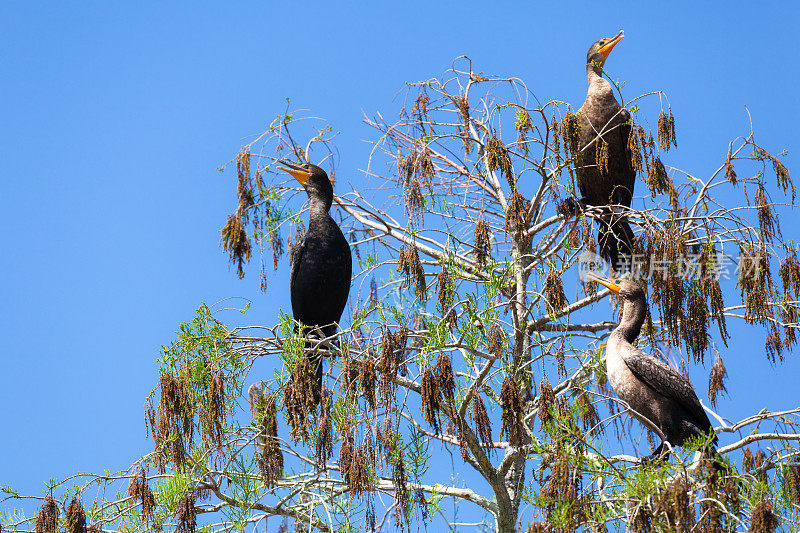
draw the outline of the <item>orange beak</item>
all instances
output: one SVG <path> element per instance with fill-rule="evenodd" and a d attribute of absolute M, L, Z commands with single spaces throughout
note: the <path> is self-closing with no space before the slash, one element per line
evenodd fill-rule
<path fill-rule="evenodd" d="M 619 285 L 618 280 L 612 280 L 598 276 L 590 272 L 585 275 L 588 282 L 589 281 L 593 281 L 599 283 L 603 285 L 609 289 L 615 294 L 619 294 L 621 290 L 621 286 Z"/>
<path fill-rule="evenodd" d="M 282 159 L 279 163 L 289 168 L 277 167 L 281 170 L 288 173 L 302 185 L 307 181 L 311 174 L 301 166 L 293 164 Z"/>
<path fill-rule="evenodd" d="M 617 35 L 599 49 L 599 52 L 604 56 L 602 57 L 607 58 L 615 46 L 621 41 L 624 36 L 624 31 L 620 30 Z"/>

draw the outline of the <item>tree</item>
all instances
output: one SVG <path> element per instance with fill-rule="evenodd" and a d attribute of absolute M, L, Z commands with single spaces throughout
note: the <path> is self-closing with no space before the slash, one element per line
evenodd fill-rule
<path fill-rule="evenodd" d="M 22 531 L 142 530 L 173 525 L 180 531 L 263 528 L 330 531 L 404 529 L 431 522 L 439 530 L 458 521 L 444 506 L 451 499 L 474 528 L 499 531 L 648 530 L 680 531 L 773 530 L 779 522 L 788 529 L 800 529 L 800 468 L 795 447 L 799 409 L 770 412 L 758 409 L 738 422 L 712 412 L 727 469 L 719 472 L 693 448 L 672 450 L 668 462 L 639 464 L 656 429 L 634 422 L 606 383 L 603 340 L 616 324 L 603 300 L 610 292 L 575 280 L 575 271 L 597 261 L 591 223 L 601 213 L 593 207 L 574 216 L 559 207 L 575 194 L 573 171 L 581 162 L 576 115 L 568 104 L 554 100 L 541 104 L 521 80 L 476 74 L 466 58 L 444 78 L 409 84 L 408 103 L 393 122 L 379 115 L 365 120 L 376 133 L 363 187 L 335 197 L 358 264 L 350 300 L 351 315 L 334 338 L 311 342 L 325 356 L 326 390 L 319 409 L 309 399 L 305 340 L 295 335 L 289 316 L 273 327 L 228 328 L 204 305 L 161 355 L 161 379 L 146 403 L 146 419 L 155 450 L 114 476 L 82 476 L 54 483 L 35 521 L 18 514 L 3 519 L 4 528 Z M 625 103 L 636 120 L 628 144 L 648 193 L 626 215 L 637 228 L 633 272 L 646 286 L 652 313 L 638 344 L 649 353 L 680 356 L 681 368 L 711 366 L 707 395 L 713 407 L 725 388 L 724 354 L 731 319 L 765 330 L 765 363 L 779 364 L 796 342 L 800 272 L 796 246 L 782 237 L 778 210 L 793 210 L 795 191 L 787 168 L 756 142 L 752 131 L 733 140 L 714 174 L 700 177 L 665 165 L 666 153 L 676 143 L 674 118 L 663 93 L 653 92 Z M 242 278 L 254 246 L 260 247 L 262 288 L 268 291 L 263 252 L 271 250 L 275 267 L 293 247 L 303 235 L 303 212 L 292 212 L 297 188 L 271 177 L 275 161 L 282 157 L 326 159 L 334 179 L 335 133 L 331 127 L 286 111 L 236 156 L 238 205 L 222 231 L 222 243 Z M 442 479 L 441 457 L 456 456 L 458 476 Z M 87 506 L 93 487 L 116 488 L 128 486 Z M 655 137 L 644 126 L 656 101 L 659 108 Z M 736 287 L 718 275 L 736 264 Z M 239 407 L 246 396 L 251 413 Z"/>

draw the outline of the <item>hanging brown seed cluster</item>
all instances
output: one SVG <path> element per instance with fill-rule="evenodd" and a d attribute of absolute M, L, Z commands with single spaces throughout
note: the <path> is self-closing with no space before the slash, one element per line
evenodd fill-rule
<path fill-rule="evenodd" d="M 651 198 L 655 198 L 657 194 L 669 193 L 671 200 L 674 193 L 674 187 L 659 156 L 655 156 L 648 166 L 646 181 L 647 186 L 651 193 Z"/>
<path fill-rule="evenodd" d="M 716 407 L 717 401 L 717 394 L 721 392 L 727 392 L 725 384 L 725 379 L 728 375 L 721 357 L 717 356 L 711 370 L 708 387 L 708 397 L 710 402 L 713 407 Z"/>
<path fill-rule="evenodd" d="M 315 365 L 307 353 L 297 359 L 287 382 L 284 387 L 283 403 L 287 420 L 291 426 L 290 435 L 295 443 L 299 441 L 308 442 L 309 438 L 310 421 L 309 416 L 316 408 L 315 402 L 316 372 Z"/>
<path fill-rule="evenodd" d="M 159 415 L 158 430 L 154 426 L 155 414 L 149 417 L 150 421 L 150 431 L 154 439 L 157 463 L 162 472 L 166 460 L 172 461 L 174 467 L 180 467 L 186 462 L 186 449 L 191 449 L 193 442 L 193 417 L 194 407 L 190 398 L 189 383 L 191 379 L 191 366 L 187 360 L 181 372 L 177 377 L 166 371 L 162 372 L 159 383 L 161 393 L 158 411 Z"/>
<path fill-rule="evenodd" d="M 231 214 L 221 232 L 221 236 L 223 251 L 229 252 L 229 263 L 237 263 L 237 274 L 240 279 L 244 277 L 244 264 L 250 260 L 251 256 L 251 245 L 250 240 L 246 233 L 242 220 L 238 214 Z"/>
<path fill-rule="evenodd" d="M 353 494 L 359 496 L 370 487 L 370 482 L 368 472 L 366 466 L 366 445 L 356 447 L 352 437 L 347 437 L 340 450 L 339 466 L 343 479 Z"/>
<path fill-rule="evenodd" d="M 491 422 L 485 405 L 477 390 L 473 398 L 473 410 L 476 427 L 476 434 L 483 445 L 487 447 L 491 446 L 493 444 Z"/>
<path fill-rule="evenodd" d="M 412 179 L 404 189 L 405 212 L 412 222 L 415 221 L 423 222 L 424 218 L 423 214 L 425 209 L 425 199 L 423 195 L 420 182 L 416 179 Z"/>
<path fill-rule="evenodd" d="M 503 354 L 503 342 L 505 334 L 504 330 L 497 324 L 494 324 L 490 330 L 487 341 L 487 349 L 488 353 L 497 358 L 501 358 Z"/>
<path fill-rule="evenodd" d="M 490 231 L 488 223 L 484 220 L 479 220 L 475 226 L 473 252 L 476 257 L 478 264 L 482 266 L 486 265 L 487 261 L 491 256 L 491 252 Z"/>
<path fill-rule="evenodd" d="M 344 389 L 349 397 L 354 398 L 358 395 L 358 381 L 360 366 L 357 360 L 356 360 L 348 353 L 343 357 L 342 364 L 342 384 Z"/>
<path fill-rule="evenodd" d="M 771 161 L 775 175 L 776 175 L 778 185 L 785 193 L 791 186 L 792 194 L 792 202 L 793 204 L 797 193 L 788 170 L 782 162 L 777 157 L 773 156 L 762 148 L 758 147 L 755 150 L 755 156 L 758 160 L 763 161 L 767 160 Z"/>
<path fill-rule="evenodd" d="M 800 463 L 793 461 L 787 465 L 783 472 L 782 481 L 782 488 L 784 493 L 789 500 L 795 504 L 800 504 Z"/>
<path fill-rule="evenodd" d="M 579 498 L 580 487 L 579 477 L 573 474 L 573 469 L 566 455 L 558 454 L 555 460 L 550 465 L 550 474 L 544 478 L 541 495 L 547 503 L 546 510 L 548 521 L 552 521 L 554 512 L 557 505 L 567 509 L 565 519 L 565 531 L 575 531 L 585 519 L 582 502 Z"/>
<path fill-rule="evenodd" d="M 430 99 L 426 92 L 421 92 L 418 96 L 415 102 L 414 106 L 411 111 L 412 114 L 416 112 L 421 123 L 427 116 L 428 111 L 427 109 Z"/>
<path fill-rule="evenodd" d="M 719 504 L 725 500 L 724 494 L 720 492 L 721 487 L 719 477 L 719 473 L 713 459 L 704 456 L 700 461 L 694 474 L 700 479 L 704 479 L 703 487 L 704 497 L 700 505 L 700 518 L 697 528 L 703 532 L 712 532 L 723 531 L 722 526 L 722 512 Z"/>
<path fill-rule="evenodd" d="M 407 329 L 403 327 L 393 333 L 386 328 L 383 333 L 381 347 L 381 354 L 378 363 L 378 369 L 381 375 L 380 388 L 382 405 L 389 406 L 394 398 L 394 393 L 395 379 L 403 361 L 408 335 Z"/>
<path fill-rule="evenodd" d="M 697 282 L 693 282 L 688 287 L 686 299 L 685 319 L 682 320 L 681 332 L 688 352 L 693 358 L 695 362 L 700 363 L 704 362 L 704 354 L 709 344 L 708 335 L 708 331 L 709 313 L 706 300 L 706 294 L 702 292 L 701 284 Z"/>
<path fill-rule="evenodd" d="M 416 245 L 410 245 L 408 248 L 402 247 L 399 254 L 397 271 L 401 273 L 404 277 L 403 287 L 410 287 L 413 283 L 416 296 L 423 301 L 427 299 L 427 288 L 424 271 L 420 261 L 418 251 Z"/>
<path fill-rule="evenodd" d="M 176 533 L 193 533 L 196 528 L 196 520 L 197 510 L 195 506 L 197 496 L 196 492 L 192 490 L 188 490 L 184 496 L 179 500 L 175 511 L 176 521 Z"/>
<path fill-rule="evenodd" d="M 684 301 L 686 297 L 686 290 L 677 268 L 687 255 L 686 245 L 679 224 L 668 224 L 666 232 L 655 232 L 648 235 L 645 257 L 656 259 L 661 263 L 660 268 L 651 268 L 652 276 L 653 302 L 659 305 L 663 327 L 667 335 L 666 340 L 674 346 L 679 346 L 682 338 L 681 334 L 685 318 Z M 690 324 L 685 325 L 690 328 L 694 326 Z"/>
<path fill-rule="evenodd" d="M 655 505 L 654 518 L 665 518 L 670 531 L 675 531 L 675 533 L 690 533 L 695 523 L 695 514 L 690 501 L 689 494 L 691 488 L 682 478 L 677 478 L 659 495 Z"/>
<path fill-rule="evenodd" d="M 443 318 L 452 330 L 457 320 L 457 314 L 453 305 L 455 297 L 453 289 L 452 279 L 446 267 L 443 267 L 437 276 L 437 278 L 439 310 Z"/>
<path fill-rule="evenodd" d="M 527 228 L 527 214 L 529 203 L 521 194 L 514 192 L 511 196 L 505 216 L 505 231 L 512 234 L 520 249 L 526 249 L 530 241 L 530 237 L 525 235 L 525 231 Z"/>
<path fill-rule="evenodd" d="M 144 469 L 142 467 L 138 473 L 131 477 L 127 490 L 128 496 L 135 500 L 139 500 L 142 507 L 141 515 L 144 520 L 151 521 L 154 517 L 154 512 L 156 504 L 154 496 L 148 484 Z"/>
<path fill-rule="evenodd" d="M 58 524 L 59 510 L 55 501 L 52 496 L 48 496 L 38 512 L 36 520 L 35 529 L 36 533 L 56 533 Z"/>
<path fill-rule="evenodd" d="M 761 237 L 764 242 L 772 242 L 773 237 L 776 233 L 776 220 L 772 212 L 763 183 L 759 181 L 757 192 L 754 200 L 754 204 L 757 210 Z"/>
<path fill-rule="evenodd" d="M 453 97 L 453 101 L 457 108 L 459 114 L 462 120 L 462 132 L 461 132 L 465 153 L 470 154 L 471 149 L 469 125 L 470 127 L 470 111 L 467 95 L 458 95 Z"/>
<path fill-rule="evenodd" d="M 675 121 L 670 106 L 668 114 L 662 111 L 659 116 L 657 124 L 657 132 L 659 144 L 662 150 L 668 151 L 671 144 L 677 148 L 677 144 L 675 134 Z"/>
<path fill-rule="evenodd" d="M 749 531 L 755 533 L 773 533 L 780 523 L 780 518 L 775 512 L 774 506 L 770 500 L 762 500 L 753 508 L 751 519 L 751 525 Z"/>
<path fill-rule="evenodd" d="M 517 112 L 515 122 L 515 130 L 518 132 L 517 141 L 522 147 L 527 154 L 528 148 L 526 141 L 526 134 L 531 131 L 532 123 L 531 117 L 527 111 L 523 109 L 519 109 Z"/>
<path fill-rule="evenodd" d="M 376 382 L 377 380 L 375 368 L 375 361 L 371 354 L 366 354 L 361 363 L 360 380 L 364 398 L 372 411 L 376 410 Z"/>
<path fill-rule="evenodd" d="M 522 444 L 523 427 L 522 426 L 522 405 L 520 395 L 519 387 L 515 380 L 512 376 L 507 375 L 502 385 L 500 398 L 502 410 L 502 417 L 501 436 L 505 433 L 511 446 L 518 446 Z"/>
<path fill-rule="evenodd" d="M 638 174 L 642 171 L 644 160 L 642 147 L 639 140 L 639 135 L 637 135 L 637 129 L 632 127 L 629 134 L 627 147 L 631 158 L 631 164 Z M 640 125 L 637 127 L 643 131 Z"/>
<path fill-rule="evenodd" d="M 66 511 L 66 529 L 67 533 L 86 533 L 86 517 L 83 506 L 77 497 L 73 497 Z"/>
<path fill-rule="evenodd" d="M 773 315 L 767 300 L 771 294 L 771 276 L 769 270 L 767 250 L 763 248 L 756 253 L 751 243 L 741 243 L 740 246 L 738 282 L 745 305 L 745 320 L 749 323 L 759 323 L 767 326 L 767 320 Z"/>
<path fill-rule="evenodd" d="M 551 269 L 545 279 L 543 290 L 543 294 L 551 312 L 554 313 L 567 305 L 567 301 L 560 275 L 555 269 Z"/>
<path fill-rule="evenodd" d="M 439 434 L 441 430 L 438 416 L 440 409 L 441 392 L 439 388 L 439 384 L 433 372 L 430 368 L 426 368 L 422 373 L 420 386 L 421 390 L 421 408 L 424 419 L 428 423 L 433 427 L 435 433 Z"/>
<path fill-rule="evenodd" d="M 488 168 L 492 171 L 499 169 L 505 176 L 511 190 L 516 192 L 516 184 L 514 180 L 512 162 L 509 150 L 493 131 L 486 143 L 486 153 Z"/>
<path fill-rule="evenodd" d="M 261 437 L 259 441 L 260 450 L 259 465 L 259 470 L 262 480 L 267 487 L 272 487 L 278 479 L 282 477 L 283 472 L 284 460 L 278 437 L 277 412 L 277 408 L 275 398 L 271 395 L 263 395 L 263 411 L 259 413 Z"/>
<path fill-rule="evenodd" d="M 451 409 L 455 408 L 454 400 L 455 384 L 451 360 L 448 354 L 439 351 L 435 368 L 438 387 Z"/>
<path fill-rule="evenodd" d="M 224 397 L 224 376 L 220 370 L 216 377 L 207 382 L 204 381 L 205 395 L 204 401 L 201 406 L 200 419 L 203 442 L 208 446 L 215 446 L 217 450 L 221 449 L 223 438 L 223 424 L 225 413 L 225 409 L 223 401 Z"/>
<path fill-rule="evenodd" d="M 588 393 L 586 390 L 581 390 L 576 397 L 576 402 L 578 406 L 579 413 L 584 431 L 591 430 L 591 434 L 594 436 L 598 435 L 600 418 Z"/>
<path fill-rule="evenodd" d="M 254 195 L 252 185 L 250 166 L 250 153 L 243 150 L 237 156 L 237 175 L 238 179 L 237 194 L 239 204 L 237 212 L 241 214 L 249 207 L 254 204 Z"/>
<path fill-rule="evenodd" d="M 567 112 L 564 117 L 559 128 L 561 136 L 563 139 L 564 148 L 569 158 L 576 160 L 579 158 L 580 150 L 580 131 L 581 129 L 580 122 L 576 114 Z"/>
<path fill-rule="evenodd" d="M 395 487 L 395 500 L 397 504 L 398 513 L 401 508 L 407 518 L 408 511 L 409 493 L 407 482 L 407 478 L 404 461 L 404 452 L 401 446 L 395 446 L 391 452 L 392 470 L 392 476 Z M 396 517 L 396 525 L 402 524 L 399 513 Z"/>
<path fill-rule="evenodd" d="M 703 291 L 710 303 L 710 317 L 717 322 L 721 338 L 727 347 L 727 340 L 730 336 L 727 331 L 724 313 L 725 306 L 719 281 L 719 270 L 716 247 L 713 241 L 709 239 L 704 243 L 700 258 L 700 276 L 702 283 Z"/>
<path fill-rule="evenodd" d="M 725 162 L 725 177 L 732 185 L 736 185 L 737 181 L 737 176 L 733 165 L 731 159 L 731 154 L 729 153 Z"/>
<path fill-rule="evenodd" d="M 538 405 L 538 412 L 541 426 L 544 427 L 548 426 L 553 420 L 553 408 L 555 401 L 555 394 L 548 380 L 545 378 L 540 385 L 540 389 Z"/>
<path fill-rule="evenodd" d="M 608 173 L 608 162 L 609 160 L 608 143 L 601 138 L 595 143 L 595 161 L 600 175 L 604 175 Z"/>
<path fill-rule="evenodd" d="M 331 457 L 333 448 L 333 435 L 330 411 L 330 406 L 325 394 L 323 399 L 320 420 L 317 435 L 317 439 L 315 449 L 315 454 L 318 465 L 323 468 Z"/>

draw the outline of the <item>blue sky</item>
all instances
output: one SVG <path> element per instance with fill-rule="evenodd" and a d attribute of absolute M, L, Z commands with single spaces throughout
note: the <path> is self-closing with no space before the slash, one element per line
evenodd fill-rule
<path fill-rule="evenodd" d="M 155 383 L 157 351 L 201 302 L 211 303 L 235 295 L 254 299 L 248 322 L 274 324 L 279 309 L 290 310 L 284 271 L 269 279 L 271 295 L 260 294 L 255 265 L 241 282 L 218 247 L 219 231 L 235 204 L 234 173 L 215 171 L 232 158 L 248 136 L 261 132 L 291 97 L 293 103 L 331 121 L 340 132 L 338 182 L 359 187 L 372 133 L 362 123 L 362 113 L 397 113 L 404 83 L 441 75 L 461 53 L 471 56 L 475 70 L 521 77 L 541 100 L 556 98 L 580 106 L 585 95 L 584 53 L 592 41 L 624 29 L 627 35 L 605 66 L 625 82 L 627 97 L 658 89 L 667 91 L 677 122 L 678 151 L 670 152 L 670 162 L 701 176 L 719 166 L 731 137 L 748 131 L 744 104 L 750 108 L 759 143 L 775 151 L 790 150 L 785 162 L 797 177 L 798 87 L 800 80 L 795 41 L 800 9 L 794 2 L 753 7 L 753 3 L 671 2 L 666 9 L 632 3 L 588 2 L 569 4 L 523 2 L 223 3 L 69 3 L 3 2 L 0 6 L 3 36 L 0 40 L 0 206 L 1 320 L 7 334 L 0 350 L 0 418 L 6 427 L 0 448 L 0 482 L 26 493 L 38 492 L 44 480 L 77 472 L 123 468 L 153 445 L 144 439 L 143 400 Z M 793 361 L 773 371 L 763 360 L 761 330 L 746 330 L 728 352 L 729 390 L 742 390 L 737 401 L 749 411 L 798 405 L 795 389 L 781 390 L 775 383 L 793 383 L 799 366 Z M 608 314 L 608 304 L 599 304 L 595 313 Z"/>

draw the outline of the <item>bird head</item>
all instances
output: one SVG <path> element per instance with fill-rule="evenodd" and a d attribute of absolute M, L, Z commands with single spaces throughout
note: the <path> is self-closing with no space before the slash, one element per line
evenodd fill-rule
<path fill-rule="evenodd" d="M 587 54 L 587 65 L 594 65 L 602 67 L 605 61 L 608 57 L 615 46 L 621 41 L 624 36 L 624 31 L 620 30 L 614 37 L 601 39 L 592 44 Z"/>
<path fill-rule="evenodd" d="M 293 164 L 285 160 L 278 161 L 284 167 L 277 167 L 281 170 L 288 173 L 304 187 L 311 198 L 318 197 L 324 200 L 332 201 L 333 193 L 333 188 L 326 172 L 318 166 L 310 163 Z"/>
<path fill-rule="evenodd" d="M 640 285 L 630 280 L 617 278 L 606 278 L 587 272 L 586 277 L 588 281 L 593 281 L 602 284 L 622 299 L 628 301 L 644 300 L 645 296 L 644 292 Z"/>

